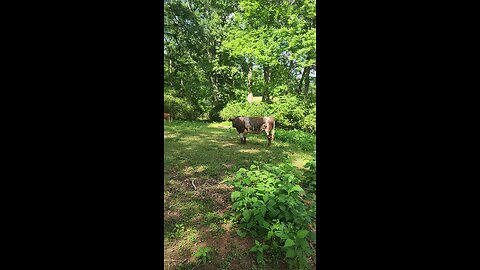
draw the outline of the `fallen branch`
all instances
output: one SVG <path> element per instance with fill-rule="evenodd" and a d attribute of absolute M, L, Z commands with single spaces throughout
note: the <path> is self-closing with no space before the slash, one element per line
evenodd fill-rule
<path fill-rule="evenodd" d="M 164 262 L 185 262 L 189 259 L 187 258 L 182 261 L 182 260 L 167 259 L 164 259 Z"/>
<path fill-rule="evenodd" d="M 196 190 L 196 187 L 194 183 L 194 180 L 192 178 L 192 184 L 195 190 Z"/>

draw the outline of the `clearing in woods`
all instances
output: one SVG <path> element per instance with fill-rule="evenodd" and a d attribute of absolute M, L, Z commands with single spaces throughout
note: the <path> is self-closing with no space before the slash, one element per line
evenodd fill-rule
<path fill-rule="evenodd" d="M 297 168 L 302 169 L 306 161 L 311 158 L 311 153 L 303 150 L 296 145 L 278 140 L 277 134 L 271 146 L 267 148 L 267 141 L 265 133 L 258 135 L 248 134 L 247 139 L 247 144 L 240 144 L 237 131 L 231 128 L 231 122 L 214 123 L 179 121 L 164 124 L 164 269 L 225 269 L 240 270 L 259 269 L 255 259 L 255 254 L 250 253 L 249 249 L 255 244 L 254 239 L 247 237 L 243 239 L 238 236 L 235 229 L 235 225 L 230 222 L 227 213 L 231 205 L 230 194 L 233 188 L 221 182 L 225 175 L 231 175 L 241 167 L 248 168 L 254 160 L 275 164 L 288 157 Z M 198 265 L 197 258 L 193 255 L 200 247 L 208 247 L 214 250 L 211 261 L 204 265 Z M 287 269 L 283 263 L 268 265 L 266 269 Z"/>

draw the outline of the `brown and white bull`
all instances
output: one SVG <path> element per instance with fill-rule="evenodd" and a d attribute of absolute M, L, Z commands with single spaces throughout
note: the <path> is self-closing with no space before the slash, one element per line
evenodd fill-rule
<path fill-rule="evenodd" d="M 259 134 L 265 131 L 267 135 L 268 145 L 271 145 L 271 143 L 274 139 L 274 133 L 275 121 L 273 117 L 269 116 L 270 117 L 239 117 L 231 118 L 232 123 L 232 127 L 236 128 L 239 134 L 240 138 L 240 143 L 246 143 L 246 137 L 245 137 L 247 133 L 252 133 Z"/>

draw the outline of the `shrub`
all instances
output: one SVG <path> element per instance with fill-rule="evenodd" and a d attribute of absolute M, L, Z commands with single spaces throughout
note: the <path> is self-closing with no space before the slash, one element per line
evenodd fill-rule
<path fill-rule="evenodd" d="M 316 136 L 313 134 L 309 133 L 299 130 L 293 129 L 295 130 L 287 130 L 277 129 L 275 132 L 275 139 L 280 141 L 289 142 L 293 144 L 297 145 L 302 149 L 306 151 L 314 151 L 316 146 Z"/>
<path fill-rule="evenodd" d="M 300 123 L 300 128 L 305 131 L 309 132 L 316 133 L 316 108 L 317 107 L 313 106 L 314 107 L 306 111 L 307 113 L 304 118 Z"/>
<path fill-rule="evenodd" d="M 270 105 L 264 102 L 254 102 L 251 104 L 246 101 L 236 101 L 228 103 L 219 113 L 221 119 L 228 120 L 233 117 L 240 116 L 273 116 L 275 119 L 277 127 L 289 130 L 296 129 L 300 129 L 307 132 L 314 133 L 316 132 L 316 108 L 313 103 L 306 105 L 302 99 L 292 95 L 287 95 L 275 98 Z"/>
<path fill-rule="evenodd" d="M 305 109 L 305 105 L 302 100 L 294 96 L 289 95 L 285 95 L 275 99 L 273 103 L 271 109 L 275 118 L 278 123 L 278 126 L 286 129 L 301 128 L 300 122 L 303 120 L 306 114 Z"/>
<path fill-rule="evenodd" d="M 278 165 L 254 163 L 249 170 L 241 168 L 237 171 L 234 178 L 230 182 L 235 188 L 231 195 L 233 203 L 234 218 L 238 223 L 240 228 L 236 233 L 242 237 L 248 235 L 259 238 L 251 251 L 257 253 L 257 261 L 262 264 L 264 251 L 283 254 L 290 266 L 296 269 L 308 269 L 307 256 L 313 254 L 307 240 L 315 236 L 309 229 L 308 225 L 312 222 L 315 213 L 310 211 L 308 206 L 304 203 L 305 191 L 300 185 L 302 176 L 290 163 L 283 163 Z"/>
<path fill-rule="evenodd" d="M 246 102 L 234 102 L 227 104 L 227 106 L 220 111 L 220 117 L 224 120 L 228 120 L 233 117 L 242 116 L 270 116 L 270 108 L 268 104 L 261 102 L 255 102 L 251 103 Z"/>
<path fill-rule="evenodd" d="M 192 120 L 199 116 L 199 111 L 197 110 L 185 99 L 173 96 L 169 94 L 164 94 L 164 108 L 165 112 L 171 113 L 174 119 Z"/>

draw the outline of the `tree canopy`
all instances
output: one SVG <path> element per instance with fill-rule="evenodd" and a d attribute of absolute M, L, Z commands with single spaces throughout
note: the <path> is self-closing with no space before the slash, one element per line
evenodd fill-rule
<path fill-rule="evenodd" d="M 307 110 L 303 117 L 313 113 L 316 88 L 315 78 L 316 74 L 316 19 L 315 0 L 242 0 L 238 1 L 216 0 L 164 0 L 165 15 L 164 30 L 164 71 L 165 109 L 186 119 L 204 118 L 212 120 L 219 120 L 221 111 L 235 103 L 245 102 L 249 93 L 262 97 L 262 102 L 268 104 L 272 110 L 283 100 L 288 99 L 296 102 L 293 106 Z M 254 101 L 250 106 L 256 106 Z M 184 112 L 189 109 L 191 113 Z"/>

